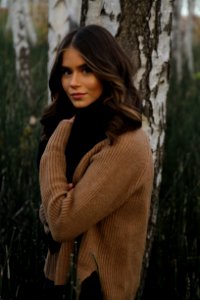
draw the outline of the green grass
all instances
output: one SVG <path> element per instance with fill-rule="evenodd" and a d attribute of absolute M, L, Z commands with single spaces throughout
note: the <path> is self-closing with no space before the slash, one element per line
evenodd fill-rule
<path fill-rule="evenodd" d="M 0 209 L 1 213 L 0 224 L 0 299 L 30 299 L 36 289 L 40 287 L 42 272 L 44 261 L 44 246 L 42 241 L 40 224 L 38 218 L 38 209 L 40 200 L 36 162 L 36 157 L 40 131 L 39 118 L 41 114 L 41 110 L 47 98 L 47 78 L 46 74 L 47 56 L 47 47 L 45 41 L 41 41 L 35 48 L 31 49 L 31 55 L 30 59 L 31 69 L 32 83 L 34 87 L 34 106 L 30 109 L 27 100 L 26 93 L 20 90 L 15 71 L 15 60 L 11 33 L 5 31 L 5 16 L 1 14 L 0 23 L 0 37 L 1 41 L 0 54 L 2 61 L 0 71 L 0 151 Z M 29 120 L 32 115 L 36 117 L 37 121 L 35 125 L 31 125 Z"/>

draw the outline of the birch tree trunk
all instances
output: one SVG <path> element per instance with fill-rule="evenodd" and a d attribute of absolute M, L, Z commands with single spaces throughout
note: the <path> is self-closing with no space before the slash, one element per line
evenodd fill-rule
<path fill-rule="evenodd" d="M 24 12 L 23 7 L 23 0 L 13 0 L 9 2 L 9 12 L 13 37 L 13 42 L 15 51 L 16 71 L 18 79 L 19 85 L 26 93 L 30 108 L 33 104 L 33 92 L 32 88 L 30 71 L 29 62 L 30 49 L 28 41 L 26 26 L 26 21 Z"/>
<path fill-rule="evenodd" d="M 126 49 L 136 66 L 136 71 L 134 80 L 142 95 L 144 111 L 143 122 L 143 126 L 150 138 L 151 145 L 154 159 L 155 171 L 154 189 L 152 198 L 147 240 L 146 249 L 143 265 L 143 275 L 141 281 L 141 286 L 138 294 L 140 299 L 142 294 L 152 246 L 156 225 L 159 201 L 159 194 L 162 176 L 162 170 L 164 143 L 165 136 L 166 114 L 166 103 L 169 84 L 169 69 L 171 38 L 171 29 L 173 5 L 171 0 L 155 0 L 150 2 L 141 0 L 139 5 L 137 1 L 132 1 L 132 5 L 124 5 L 123 15 L 126 15 L 126 19 L 123 20 L 125 25 L 128 13 L 130 17 L 130 24 L 123 27 L 119 35 L 119 39 Z M 127 30 L 132 42 L 131 46 L 127 43 L 126 34 Z M 131 14 L 135 14 L 136 18 L 131 19 Z"/>
<path fill-rule="evenodd" d="M 150 139 L 153 155 L 155 167 L 155 176 L 153 196 L 152 198 L 147 241 L 145 255 L 143 265 L 143 274 L 141 282 L 141 287 L 138 294 L 139 298 L 142 294 L 145 277 L 149 262 L 149 258 L 154 235 L 158 211 L 159 193 L 162 175 L 163 150 L 165 134 L 166 112 L 166 103 L 168 88 L 171 28 L 172 14 L 172 4 L 173 0 L 140 0 L 142 1 L 134 0 L 82 0 L 81 15 L 79 6 L 78 10 L 77 23 L 83 25 L 94 23 L 104 26 L 114 35 L 125 50 L 135 66 L 134 71 L 135 75 L 133 79 L 140 92 L 143 101 L 144 113 L 143 120 L 144 128 L 148 134 Z M 58 37 L 53 40 L 53 33 L 50 31 L 49 38 L 53 46 L 51 50 L 55 51 L 57 42 L 62 36 L 63 32 L 59 31 L 59 28 L 65 28 L 65 32 L 71 28 L 67 24 L 68 12 L 63 13 L 59 18 L 64 22 L 57 27 L 53 18 L 50 24 L 50 29 Z M 52 3 L 51 10 L 57 6 L 62 4 L 63 9 L 67 7 L 65 1 L 55 1 L 49 1 Z"/>
<path fill-rule="evenodd" d="M 25 23 L 25 26 L 27 34 L 27 36 L 31 44 L 34 45 L 37 43 L 37 37 L 36 33 L 32 20 L 30 13 L 30 0 L 21 0 L 22 2 L 22 6 Z"/>

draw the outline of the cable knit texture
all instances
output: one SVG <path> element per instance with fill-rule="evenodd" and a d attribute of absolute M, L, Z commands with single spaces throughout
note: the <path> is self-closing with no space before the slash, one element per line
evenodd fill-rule
<path fill-rule="evenodd" d="M 73 178 L 74 187 L 69 191 L 66 175 L 67 163 L 65 155 L 65 151 L 73 124 L 67 120 L 62 120 L 50 138 L 40 162 L 40 183 L 42 203 L 42 219 L 43 223 L 47 222 L 54 240 L 62 242 L 60 252 L 53 254 L 48 253 L 45 265 L 45 276 L 59 285 L 65 284 L 69 276 L 70 266 L 70 255 L 73 250 L 73 240 L 82 233 L 82 238 L 79 253 L 77 271 L 77 279 L 81 282 L 93 272 L 98 270 L 105 300 L 133 300 L 139 285 L 143 254 L 144 253 L 147 227 L 153 179 L 153 167 L 152 156 L 148 138 L 142 129 L 127 132 L 118 137 L 117 141 L 111 146 L 106 138 L 97 144 L 82 158 L 75 171 Z"/>

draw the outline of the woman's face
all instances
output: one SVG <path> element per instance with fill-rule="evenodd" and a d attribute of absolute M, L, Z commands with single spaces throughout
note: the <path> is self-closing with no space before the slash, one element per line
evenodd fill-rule
<path fill-rule="evenodd" d="M 103 86 L 101 82 L 87 65 L 85 60 L 81 56 L 80 52 L 74 48 L 70 47 L 63 53 L 62 66 L 61 64 L 62 72 L 61 82 L 63 88 L 73 105 L 77 108 L 83 108 L 88 106 L 97 100 L 101 95 L 103 91 Z"/>

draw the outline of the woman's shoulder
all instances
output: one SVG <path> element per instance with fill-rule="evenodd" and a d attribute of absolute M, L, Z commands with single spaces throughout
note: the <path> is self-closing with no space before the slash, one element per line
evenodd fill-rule
<path fill-rule="evenodd" d="M 97 154 L 104 157 L 108 157 L 112 158 L 112 163 L 113 161 L 113 157 L 115 157 L 116 161 L 122 160 L 123 161 L 129 161 L 131 164 L 133 160 L 143 161 L 144 163 L 150 159 L 152 155 L 151 148 L 148 136 L 144 130 L 140 128 L 140 129 L 135 130 L 126 132 L 117 137 L 113 144 L 110 144 L 108 140 L 105 140 L 100 143 L 94 147 L 93 151 L 95 151 L 91 154 Z"/>
<path fill-rule="evenodd" d="M 129 149 L 129 146 L 132 150 L 133 146 L 135 148 L 143 148 L 150 149 L 150 140 L 146 132 L 141 128 L 138 129 L 129 131 L 128 131 L 120 135 L 118 140 L 119 146 L 121 143 L 121 145 L 125 144 Z"/>
<path fill-rule="evenodd" d="M 126 161 L 130 167 L 134 172 L 134 170 L 136 163 L 140 170 L 141 169 L 145 169 L 152 170 L 153 166 L 153 158 L 152 151 L 148 134 L 144 131 L 145 130 L 141 128 L 133 131 L 129 131 L 123 134 L 119 137 L 118 144 L 118 151 L 121 158 L 123 162 Z"/>
<path fill-rule="evenodd" d="M 130 160 L 130 161 L 134 158 L 138 157 L 139 160 L 141 158 L 146 160 L 151 154 L 151 148 L 149 138 L 146 132 L 141 128 L 138 128 L 140 129 L 128 131 L 120 135 L 115 139 L 113 143 L 110 143 L 109 139 L 108 138 L 96 144 L 88 153 L 89 157 L 93 157 L 94 155 L 106 157 L 118 157 L 123 159 Z"/>

